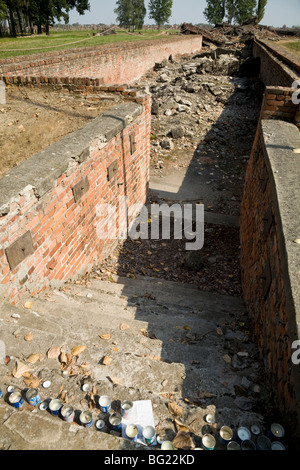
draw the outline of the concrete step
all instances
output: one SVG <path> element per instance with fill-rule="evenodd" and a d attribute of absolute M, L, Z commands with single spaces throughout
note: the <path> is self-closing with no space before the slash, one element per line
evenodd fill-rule
<path fill-rule="evenodd" d="M 148 278 L 118 278 L 116 282 L 93 280 L 86 286 L 75 284 L 67 284 L 61 289 L 47 292 L 33 298 L 24 299 L 20 305 L 14 306 L 3 304 L 1 308 L 1 336 L 11 360 L 7 366 L 1 366 L 2 385 L 4 389 L 10 382 L 17 387 L 24 387 L 23 377 L 18 379 L 10 375 L 17 359 L 26 364 L 26 358 L 31 354 L 40 354 L 41 360 L 32 366 L 32 373 L 40 379 L 51 381 L 51 388 L 46 390 L 39 386 L 42 397 L 57 396 L 62 386 L 66 390 L 70 401 L 78 410 L 85 406 L 81 383 L 84 372 L 88 370 L 92 384 L 96 387 L 98 395 L 109 394 L 116 404 L 127 398 L 134 400 L 151 400 L 157 430 L 170 430 L 170 413 L 167 405 L 174 400 L 183 408 L 181 417 L 191 422 L 196 419 L 199 427 L 193 438 L 200 439 L 205 415 L 208 409 L 218 414 L 223 424 L 253 423 L 262 420 L 262 416 L 254 408 L 241 412 L 235 403 L 237 389 L 241 390 L 243 380 L 246 376 L 253 386 L 257 381 L 259 369 L 255 357 L 255 347 L 249 340 L 246 332 L 237 326 L 245 319 L 242 300 L 200 291 L 193 286 Z M 62 448 L 61 437 L 66 434 L 66 443 L 72 450 L 77 448 L 120 449 L 132 445 L 117 432 L 99 433 L 95 428 L 86 430 L 76 424 L 69 425 L 45 412 L 26 410 L 20 413 L 6 403 L 0 402 L 0 413 L 4 418 L 0 438 L 15 448 Z M 59 346 L 69 352 L 76 345 L 86 345 L 85 349 L 78 359 L 78 363 L 84 365 L 72 376 L 63 378 L 58 359 L 48 359 L 47 352 L 52 346 Z M 20 416 L 25 420 L 25 428 L 28 432 L 19 432 Z M 87 433 L 92 433 L 94 440 L 82 443 Z M 106 355 L 112 359 L 110 365 L 104 365 L 102 361 Z M 28 342 L 23 338 L 29 330 L 34 337 Z M 250 388 L 241 392 L 256 398 Z M 32 302 L 31 308 L 23 308 L 27 300 Z M 104 334 L 111 334 L 109 339 L 100 338 Z M 96 420 L 99 409 L 95 408 L 93 412 Z M 40 439 L 36 426 L 42 429 Z M 30 441 L 29 436 L 34 436 L 34 445 Z"/>

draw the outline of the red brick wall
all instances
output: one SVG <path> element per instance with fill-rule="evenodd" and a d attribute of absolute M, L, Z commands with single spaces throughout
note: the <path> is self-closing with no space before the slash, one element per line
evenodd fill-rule
<path fill-rule="evenodd" d="M 88 77 L 98 79 L 103 84 L 113 85 L 120 84 L 128 84 L 137 80 L 146 72 L 153 67 L 156 62 L 160 62 L 171 55 L 189 54 L 200 51 L 202 47 L 202 36 L 184 36 L 176 35 L 176 36 L 155 40 L 121 44 L 108 47 L 99 47 L 62 51 L 58 53 L 40 54 L 15 59 L 11 62 L 9 58 L 0 64 L 0 78 L 4 79 L 13 76 L 26 77 Z"/>
<path fill-rule="evenodd" d="M 105 254 L 109 253 L 117 240 L 110 240 L 108 233 L 105 239 L 99 238 L 99 229 L 104 219 L 104 225 L 110 223 L 106 214 L 103 219 L 98 209 L 100 204 L 108 203 L 117 207 L 121 197 L 127 196 L 128 208 L 137 203 L 145 203 L 149 176 L 151 109 L 150 97 L 144 97 L 143 103 L 135 105 L 142 111 L 126 127 L 106 143 L 99 142 L 100 128 L 97 135 L 91 136 L 88 156 L 79 164 L 71 157 L 66 170 L 56 178 L 51 188 L 40 197 L 34 187 L 34 181 L 7 201 L 8 210 L 2 212 L 0 219 L 0 292 L 9 298 L 12 303 L 16 303 L 25 292 L 36 293 L 45 289 L 50 285 L 58 285 L 64 281 L 88 270 L 97 262 L 101 261 Z M 33 244 L 33 252 L 12 269 L 6 251 L 17 240 L 29 231 L 31 235 Z M 73 187 L 86 176 L 90 187 L 77 203 L 74 198 Z M 107 174 L 108 166 L 117 160 L 117 172 L 114 180 L 108 181 Z M 122 211 L 117 222 L 124 225 L 126 214 Z M 130 142 L 130 134 L 134 135 L 135 149 L 134 154 Z M 14 179 L 14 168 L 10 173 L 10 179 Z M 114 121 L 120 125 L 120 118 Z M 62 146 L 62 159 L 65 151 Z M 25 163 L 30 165 L 30 159 Z"/>
<path fill-rule="evenodd" d="M 270 42 L 260 41 L 256 39 L 253 45 L 253 53 L 254 57 L 259 57 L 261 60 L 260 77 L 263 83 L 267 86 L 276 86 L 291 87 L 293 82 L 299 78 L 299 76 L 300 66 L 299 61 L 294 60 L 281 54 L 279 55 L 275 44 L 270 45 Z"/>
<path fill-rule="evenodd" d="M 299 182 L 295 176 L 299 170 L 299 161 L 292 149 L 300 142 L 294 132 L 292 144 L 285 130 L 297 129 L 290 124 L 277 121 L 263 121 L 259 124 L 247 169 L 240 218 L 241 261 L 242 284 L 245 303 L 253 325 L 252 331 L 259 348 L 273 392 L 272 399 L 286 424 L 295 435 L 299 432 L 300 416 L 300 387 L 299 366 L 292 366 L 292 342 L 298 339 L 297 323 L 299 313 L 296 306 L 299 301 L 295 287 L 298 283 L 297 273 L 294 285 L 290 267 L 296 263 L 297 245 L 292 242 L 293 234 L 297 232 L 296 225 L 299 221 L 299 209 L 295 201 L 296 187 Z M 266 137 L 262 128 L 263 122 L 268 122 L 269 140 L 268 145 L 272 152 L 279 152 L 279 159 L 270 162 L 268 148 L 265 142 Z M 291 126 L 283 130 L 281 140 L 277 138 L 281 124 Z M 279 175 L 274 177 L 274 171 Z M 299 444 L 299 433 L 297 439 Z"/>
<path fill-rule="evenodd" d="M 293 95 L 296 90 L 289 87 L 283 87 L 279 86 L 275 87 L 267 86 L 265 89 L 261 112 L 260 119 L 279 119 L 295 123 L 300 131 L 300 104 L 294 104 L 292 100 Z"/>

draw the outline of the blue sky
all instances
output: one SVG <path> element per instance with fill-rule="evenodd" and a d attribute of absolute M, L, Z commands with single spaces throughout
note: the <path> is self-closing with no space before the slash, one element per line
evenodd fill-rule
<path fill-rule="evenodd" d="M 300 25 L 300 0 L 268 0 L 265 16 L 262 23 L 271 26 L 283 26 L 284 24 L 288 26 L 296 25 Z M 70 13 L 70 24 L 77 22 L 81 24 L 96 24 L 101 23 L 110 24 L 116 22 L 116 16 L 114 12 L 116 5 L 116 1 L 112 0 L 90 0 L 91 10 L 83 16 L 78 15 L 75 11 Z M 173 5 L 172 16 L 170 19 L 170 24 L 180 24 L 184 22 L 197 23 L 206 22 L 203 14 L 206 4 L 206 0 L 173 0 Z M 153 21 L 146 17 L 145 24 L 153 24 Z M 146 9 L 149 1 L 145 0 Z"/>

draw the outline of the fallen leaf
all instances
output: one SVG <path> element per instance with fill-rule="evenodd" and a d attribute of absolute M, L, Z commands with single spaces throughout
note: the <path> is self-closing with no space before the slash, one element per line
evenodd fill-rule
<path fill-rule="evenodd" d="M 183 431 L 185 432 L 189 432 L 189 428 L 177 419 L 174 419 L 173 421 L 175 424 L 177 432 Z"/>
<path fill-rule="evenodd" d="M 36 388 L 38 387 L 40 383 L 40 379 L 34 376 L 30 376 L 30 377 L 24 379 L 24 382 L 27 387 L 32 388 Z"/>
<path fill-rule="evenodd" d="M 122 385 L 123 385 L 122 381 L 115 377 L 111 376 L 108 377 L 113 384 Z"/>
<path fill-rule="evenodd" d="M 24 305 L 25 308 L 28 309 L 32 309 L 33 305 L 33 302 L 31 301 L 26 301 Z"/>
<path fill-rule="evenodd" d="M 217 328 L 216 333 L 217 331 L 217 334 L 221 336 L 222 334 L 223 336 L 223 330 L 221 328 Z"/>
<path fill-rule="evenodd" d="M 28 365 L 24 364 L 19 361 L 17 361 L 15 366 L 12 372 L 12 374 L 15 378 L 19 378 L 23 376 L 26 372 L 30 371 L 30 367 Z"/>
<path fill-rule="evenodd" d="M 31 363 L 29 364 L 34 364 L 38 361 L 40 360 L 40 355 L 38 354 L 31 354 L 31 355 L 27 357 L 26 362 Z"/>
<path fill-rule="evenodd" d="M 62 351 L 60 355 L 60 362 L 62 363 L 66 363 L 68 362 L 68 358 L 66 353 L 63 351 Z"/>
<path fill-rule="evenodd" d="M 180 407 L 176 402 L 172 402 L 168 404 L 168 408 L 170 413 L 176 416 L 181 415 L 183 411 L 182 407 Z"/>
<path fill-rule="evenodd" d="M 293 243 L 300 244 L 300 238 L 298 238 L 293 241 L 295 242 Z"/>
<path fill-rule="evenodd" d="M 112 335 L 110 334 L 103 334 L 99 337 L 102 339 L 106 340 L 110 340 L 112 337 Z"/>
<path fill-rule="evenodd" d="M 123 322 L 120 326 L 120 330 L 126 330 L 130 328 L 130 326 L 128 324 L 124 323 Z"/>
<path fill-rule="evenodd" d="M 165 387 L 167 385 L 168 381 L 168 379 L 164 379 L 162 383 L 161 384 L 162 387 Z"/>
<path fill-rule="evenodd" d="M 28 341 L 32 341 L 32 340 L 34 337 L 33 333 L 31 332 L 27 332 L 24 337 L 25 340 Z"/>
<path fill-rule="evenodd" d="M 191 449 L 195 447 L 194 443 L 189 433 L 188 433 L 184 431 L 180 431 L 175 437 L 173 441 L 173 444 L 175 448 L 180 449 L 187 450 Z"/>
<path fill-rule="evenodd" d="M 103 359 L 102 364 L 105 365 L 110 365 L 112 361 L 112 358 L 109 356 L 105 356 Z"/>
<path fill-rule="evenodd" d="M 49 359 L 55 359 L 59 357 L 60 353 L 60 347 L 54 346 L 52 347 L 48 350 L 47 355 Z"/>
<path fill-rule="evenodd" d="M 82 346 L 77 346 L 73 348 L 71 352 L 73 356 L 77 356 L 81 354 L 86 348 L 86 346 L 84 345 L 80 345 Z"/>

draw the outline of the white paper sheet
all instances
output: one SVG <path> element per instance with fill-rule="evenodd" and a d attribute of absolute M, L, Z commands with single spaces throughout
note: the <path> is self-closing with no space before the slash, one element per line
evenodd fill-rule
<path fill-rule="evenodd" d="M 143 400 L 139 401 L 133 401 L 133 408 L 131 413 L 130 418 L 126 419 L 122 416 L 122 437 L 128 439 L 125 432 L 127 425 L 131 424 L 135 424 L 138 428 L 138 435 L 137 442 L 146 445 L 144 441 L 142 433 L 144 428 L 147 426 L 151 426 L 155 428 L 154 418 L 153 415 L 152 404 L 151 400 Z M 155 439 L 152 445 L 157 445 L 157 441 L 155 436 Z"/>

